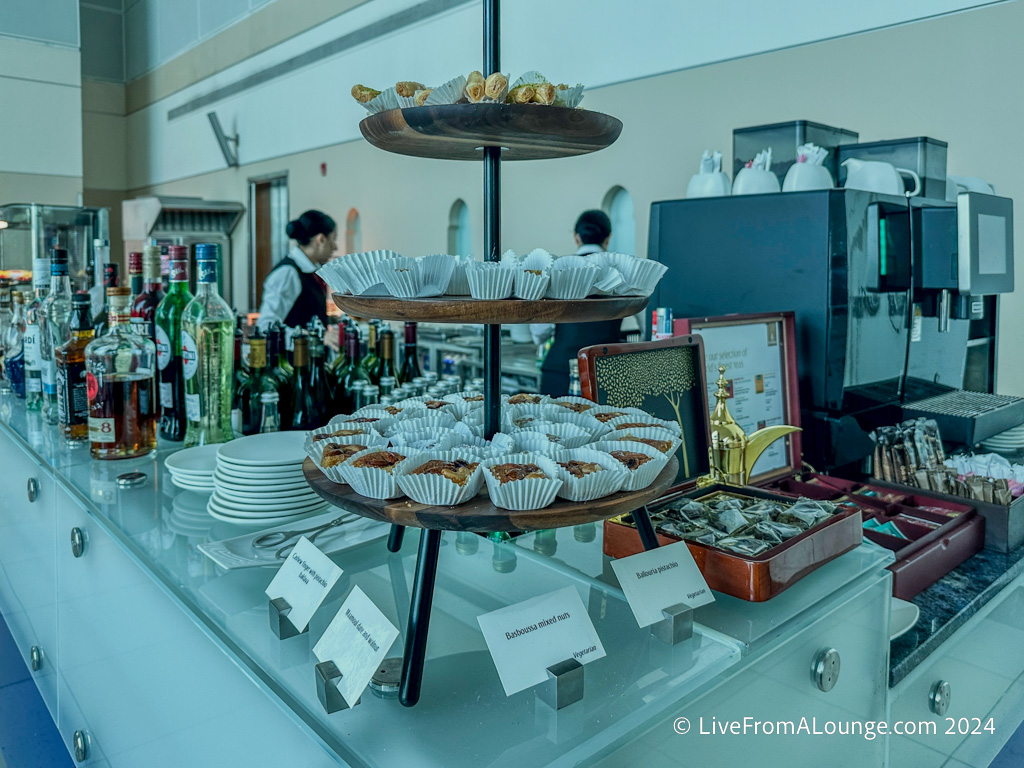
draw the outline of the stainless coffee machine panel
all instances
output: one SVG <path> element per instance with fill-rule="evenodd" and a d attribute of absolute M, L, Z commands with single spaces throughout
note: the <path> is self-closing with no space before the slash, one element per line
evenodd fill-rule
<path fill-rule="evenodd" d="M 958 290 L 962 295 L 979 296 L 1007 293 L 1014 291 L 1013 240 L 1013 208 L 1011 199 L 972 192 L 957 195 Z"/>

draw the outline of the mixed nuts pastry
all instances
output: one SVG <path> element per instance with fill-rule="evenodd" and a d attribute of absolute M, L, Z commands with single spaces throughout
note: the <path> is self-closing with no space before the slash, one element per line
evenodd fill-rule
<path fill-rule="evenodd" d="M 321 460 L 321 466 L 327 468 L 333 467 L 343 463 L 360 451 L 365 450 L 365 446 L 354 444 L 329 443 L 324 448 Z"/>
<path fill-rule="evenodd" d="M 594 414 L 594 418 L 595 418 L 602 423 L 605 423 L 615 418 L 627 415 L 625 412 L 606 412 Z"/>
<path fill-rule="evenodd" d="M 604 467 L 595 462 L 587 462 L 573 459 L 565 462 L 558 462 L 558 465 L 567 470 L 573 476 L 577 478 L 581 478 L 589 474 L 604 470 Z"/>
<path fill-rule="evenodd" d="M 652 457 L 646 454 L 624 450 L 612 450 L 609 454 L 616 459 L 632 472 L 652 459 Z"/>
<path fill-rule="evenodd" d="M 373 423 L 379 421 L 381 417 L 357 417 L 348 419 L 343 423 Z"/>
<path fill-rule="evenodd" d="M 559 401 L 554 403 L 554 404 L 571 410 L 577 413 L 581 413 L 589 409 L 593 406 L 587 403 L 571 402 Z"/>
<path fill-rule="evenodd" d="M 540 395 L 529 394 L 525 393 L 518 393 L 509 398 L 508 403 L 513 405 L 520 404 L 540 404 L 542 400 Z"/>
<path fill-rule="evenodd" d="M 343 429 L 323 434 L 313 435 L 312 440 L 314 443 L 322 440 L 326 440 L 338 437 L 350 437 L 356 435 L 366 434 L 365 430 L 361 429 Z"/>
<path fill-rule="evenodd" d="M 645 428 L 658 428 L 659 425 L 650 423 L 640 422 L 630 422 L 616 425 L 616 430 L 619 430 L 632 428 L 636 429 Z"/>
<path fill-rule="evenodd" d="M 351 466 L 355 468 L 371 468 L 382 469 L 390 473 L 397 464 L 406 458 L 405 456 L 392 451 L 382 450 L 366 454 L 353 461 Z"/>
<path fill-rule="evenodd" d="M 452 404 L 446 401 L 436 400 L 427 400 L 423 401 L 423 405 L 428 409 L 432 410 L 436 410 Z"/>
<path fill-rule="evenodd" d="M 463 487 L 478 466 L 480 462 L 471 462 L 461 459 L 448 461 L 440 459 L 431 459 L 409 473 L 413 475 L 424 475 L 429 474 L 440 475 Z"/>
<path fill-rule="evenodd" d="M 657 449 L 663 453 L 669 453 L 673 442 L 669 440 L 661 440 L 654 438 L 644 438 L 631 435 L 627 435 L 618 439 L 621 442 L 637 442 L 645 444 Z"/>
<path fill-rule="evenodd" d="M 529 463 L 505 463 L 490 467 L 491 474 L 502 484 L 508 482 L 526 479 L 547 479 L 547 476 L 540 467 L 535 464 Z"/>

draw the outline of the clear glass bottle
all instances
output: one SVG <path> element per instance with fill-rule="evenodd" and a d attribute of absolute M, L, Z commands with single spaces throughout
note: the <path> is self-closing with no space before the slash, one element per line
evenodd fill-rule
<path fill-rule="evenodd" d="M 181 339 L 187 425 L 185 447 L 224 442 L 233 438 L 231 416 L 234 352 L 234 312 L 218 293 L 217 272 L 220 247 L 215 244 L 198 244 L 196 248 L 197 274 L 197 294 L 183 311 Z"/>
<path fill-rule="evenodd" d="M 89 440 L 89 405 L 86 363 L 86 348 L 95 336 L 91 308 L 91 298 L 88 292 L 80 291 L 73 296 L 73 312 L 69 323 L 70 339 L 55 350 L 57 387 L 58 391 L 58 422 L 65 438 L 75 442 Z"/>
<path fill-rule="evenodd" d="M 40 349 L 43 391 L 43 415 L 46 422 L 53 425 L 58 423 L 55 350 L 70 338 L 69 322 L 71 314 L 71 301 L 72 295 L 70 281 L 68 274 L 68 253 L 65 249 L 54 248 L 50 260 L 51 282 L 50 291 L 41 308 L 43 320 L 45 324 L 42 332 Z"/>
<path fill-rule="evenodd" d="M 271 432 L 276 432 L 280 430 L 280 417 L 278 409 L 279 399 L 279 395 L 277 391 L 269 390 L 261 393 L 262 414 L 260 421 L 260 432 L 264 433 Z"/>
<path fill-rule="evenodd" d="M 50 268 L 50 261 L 48 257 L 33 259 L 32 282 L 35 297 L 26 305 L 26 329 L 23 340 L 25 364 L 26 394 L 26 407 L 31 411 L 41 411 L 43 398 L 41 348 L 41 332 L 44 325 L 41 315 L 43 304 L 49 292 Z"/>
<path fill-rule="evenodd" d="M 156 449 L 156 401 L 154 389 L 154 372 L 156 365 L 156 350 L 153 342 L 132 332 L 130 321 L 130 289 L 123 287 L 108 289 L 109 328 L 106 334 L 89 342 L 85 350 L 86 377 L 89 406 L 88 431 L 91 456 L 97 459 L 121 459 L 145 455 Z"/>
<path fill-rule="evenodd" d="M 152 340 L 156 343 L 155 332 L 155 316 L 158 306 L 165 296 L 161 280 L 160 247 L 152 245 L 144 246 L 142 258 L 142 290 L 133 297 L 131 312 L 131 326 L 136 333 Z"/>
<path fill-rule="evenodd" d="M 185 411 L 183 365 L 181 346 L 181 325 L 184 309 L 194 298 L 188 287 L 189 274 L 187 246 L 169 246 L 171 262 L 170 289 L 158 306 L 155 317 L 155 328 L 161 413 L 160 422 L 160 435 L 165 439 L 178 442 L 184 440 L 187 426 Z"/>
<path fill-rule="evenodd" d="M 11 289 L 9 281 L 5 279 L 0 279 L 0 361 L 5 362 L 6 350 L 6 337 L 13 318 Z"/>
<path fill-rule="evenodd" d="M 25 382 L 24 349 L 23 341 L 25 332 L 24 295 L 21 291 L 15 291 L 13 295 L 14 309 L 3 342 L 5 350 L 4 359 L 5 377 L 15 396 L 22 399 L 26 397 Z"/>

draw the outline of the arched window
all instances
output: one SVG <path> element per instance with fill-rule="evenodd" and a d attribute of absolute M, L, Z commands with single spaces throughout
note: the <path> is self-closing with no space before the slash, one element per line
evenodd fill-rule
<path fill-rule="evenodd" d="M 469 210 L 465 202 L 461 199 L 457 199 L 451 206 L 447 233 L 448 253 L 457 255 L 466 256 L 471 255 L 471 236 Z"/>
<path fill-rule="evenodd" d="M 631 195 L 624 187 L 616 185 L 610 189 L 603 199 L 602 208 L 610 218 L 612 230 L 608 251 L 635 255 L 636 231 L 636 225 L 634 217 L 634 205 Z"/>
<path fill-rule="evenodd" d="M 353 207 L 347 214 L 344 245 L 346 254 L 358 253 L 362 251 L 360 215 L 357 209 Z"/>

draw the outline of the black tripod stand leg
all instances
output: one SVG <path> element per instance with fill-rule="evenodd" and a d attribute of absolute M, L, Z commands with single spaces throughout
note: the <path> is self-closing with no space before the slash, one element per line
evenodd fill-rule
<path fill-rule="evenodd" d="M 387 549 L 393 553 L 398 552 L 401 548 L 405 531 L 405 527 L 396 524 L 392 524 L 390 530 L 387 543 Z"/>
<path fill-rule="evenodd" d="M 442 531 L 423 529 L 420 535 L 419 549 L 408 622 L 399 701 L 405 706 L 412 707 L 419 701 L 430 616 Z"/>
<path fill-rule="evenodd" d="M 651 550 L 660 547 L 656 532 L 652 523 L 646 506 L 636 509 L 632 514 L 643 546 L 645 550 Z"/>

